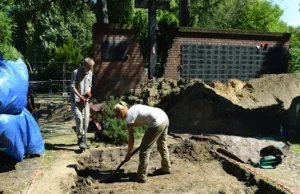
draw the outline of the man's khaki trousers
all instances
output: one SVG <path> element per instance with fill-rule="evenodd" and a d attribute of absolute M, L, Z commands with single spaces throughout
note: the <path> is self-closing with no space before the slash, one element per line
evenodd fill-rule
<path fill-rule="evenodd" d="M 145 133 L 142 140 L 140 147 L 139 156 L 139 165 L 137 174 L 137 178 L 142 180 L 146 180 L 147 176 L 147 168 L 149 160 L 150 153 L 152 148 L 153 147 L 155 142 L 157 143 L 157 148 L 161 156 L 161 169 L 166 172 L 170 172 L 171 171 L 171 167 L 168 148 L 167 145 L 167 135 L 169 123 L 169 119 L 167 118 L 163 123 L 158 126 L 154 128 L 148 128 Z"/>

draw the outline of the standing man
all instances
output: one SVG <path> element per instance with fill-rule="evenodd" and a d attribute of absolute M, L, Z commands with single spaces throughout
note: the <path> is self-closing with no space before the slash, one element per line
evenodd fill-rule
<path fill-rule="evenodd" d="M 92 71 L 91 71 L 95 63 L 93 59 L 89 58 L 85 58 L 83 62 L 83 65 L 77 69 L 73 71 L 71 78 L 71 91 L 70 93 L 71 109 L 75 119 L 76 125 L 76 131 L 78 140 L 78 144 L 79 148 L 84 149 L 88 148 L 87 147 L 86 143 L 85 145 L 86 139 L 86 133 L 84 129 L 87 129 L 89 121 L 90 109 L 89 105 L 87 101 L 91 96 L 92 76 Z M 85 123 L 82 122 L 85 120 Z M 85 124 L 85 126 L 82 125 Z"/>

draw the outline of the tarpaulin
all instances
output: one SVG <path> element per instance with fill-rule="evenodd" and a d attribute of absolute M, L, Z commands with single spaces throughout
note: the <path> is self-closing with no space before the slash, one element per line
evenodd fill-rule
<path fill-rule="evenodd" d="M 24 62 L 20 58 L 16 61 L 8 61 L 0 59 L 0 114 L 19 114 L 25 107 L 27 103 L 27 95 L 29 83 L 29 76 L 27 67 Z"/>
<path fill-rule="evenodd" d="M 225 135 L 196 135 L 191 137 L 192 139 L 205 141 L 209 141 L 214 144 L 217 144 L 219 147 L 217 151 L 231 158 L 241 162 L 251 164 L 256 167 L 267 168 L 274 168 L 281 163 L 283 158 L 287 156 L 290 148 L 289 144 L 284 142 L 278 141 L 268 137 L 245 137 Z"/>
<path fill-rule="evenodd" d="M 20 161 L 23 160 L 24 154 L 38 154 L 45 151 L 44 143 L 39 127 L 35 120 L 31 114 L 27 109 L 23 109 L 23 111 L 18 115 L 4 114 L 0 114 L 0 147 L 4 152 Z"/>
<path fill-rule="evenodd" d="M 25 108 L 27 104 L 27 97 L 29 82 L 28 70 L 24 62 L 20 58 L 16 61 L 5 61 L 0 58 L 0 150 L 15 158 L 20 161 L 23 160 L 24 154 L 38 154 L 44 151 L 44 142 L 38 125 L 30 112 Z"/>

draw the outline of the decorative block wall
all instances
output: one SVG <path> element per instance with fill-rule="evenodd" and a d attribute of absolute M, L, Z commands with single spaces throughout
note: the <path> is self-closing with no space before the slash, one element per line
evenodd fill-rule
<path fill-rule="evenodd" d="M 233 78 L 244 80 L 248 80 L 264 73 L 284 73 L 287 71 L 288 53 L 288 47 L 290 34 L 286 33 L 261 33 L 239 32 L 206 31 L 190 28 L 180 28 L 176 33 L 172 47 L 169 51 L 168 56 L 167 65 L 164 76 L 168 78 L 177 78 L 181 77 L 188 78 L 199 78 L 207 82 L 214 80 L 226 81 Z"/>

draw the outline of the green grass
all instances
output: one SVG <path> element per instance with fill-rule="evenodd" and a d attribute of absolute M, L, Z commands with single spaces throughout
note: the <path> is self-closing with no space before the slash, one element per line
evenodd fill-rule
<path fill-rule="evenodd" d="M 299 154 L 300 154 L 300 144 L 292 144 L 291 149 L 293 151 Z"/>
<path fill-rule="evenodd" d="M 45 168 L 48 168 L 52 163 L 55 157 L 55 153 L 52 151 L 45 150 L 47 151 L 45 151 L 45 155 L 44 158 L 45 156 L 43 164 Z"/>

